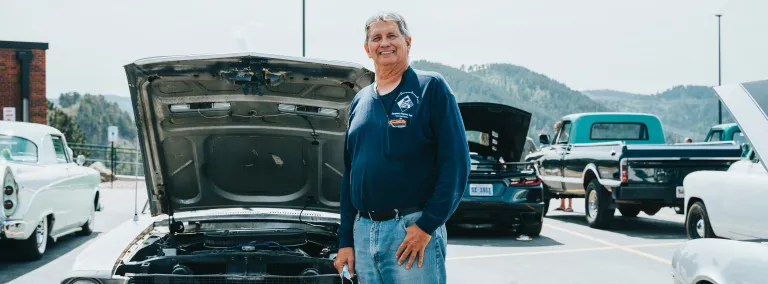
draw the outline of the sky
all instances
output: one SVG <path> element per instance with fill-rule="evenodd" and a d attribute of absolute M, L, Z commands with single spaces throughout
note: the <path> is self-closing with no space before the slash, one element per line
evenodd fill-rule
<path fill-rule="evenodd" d="M 494 1 L 400 0 L 378 1 L 344 0 L 306 0 L 306 57 L 354 62 L 372 69 L 372 63 L 363 50 L 364 24 L 367 18 L 379 11 L 396 11 L 405 17 L 413 35 L 411 60 L 423 59 L 453 66 L 493 63 L 507 63 L 522 66 L 561 82 L 574 90 L 608 89 L 647 94 L 661 92 L 677 85 L 718 85 L 718 26 L 715 14 L 722 14 L 722 85 L 768 78 L 768 16 L 768 0 L 623 0 L 516 0 Z M 202 1 L 196 0 L 133 1 L 59 0 L 0 0 L 0 40 L 47 42 L 47 97 L 53 98 L 70 91 L 97 94 L 129 95 L 123 66 L 141 58 L 171 55 L 253 52 L 302 57 L 302 0 L 265 1 L 257 0 Z"/>

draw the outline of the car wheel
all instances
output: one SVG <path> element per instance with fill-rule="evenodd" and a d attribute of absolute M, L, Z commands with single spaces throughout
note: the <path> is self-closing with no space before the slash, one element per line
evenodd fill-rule
<path fill-rule="evenodd" d="M 610 209 L 610 196 L 601 184 L 594 178 L 588 185 L 585 206 L 586 218 L 590 227 L 595 228 L 608 228 L 610 225 L 615 213 L 615 209 Z"/>
<path fill-rule="evenodd" d="M 37 260 L 41 259 L 46 249 L 49 235 L 48 228 L 48 220 L 47 216 L 44 216 L 35 229 L 32 234 L 28 239 L 22 241 L 18 247 L 19 251 L 19 255 L 22 259 L 27 260 Z"/>
<path fill-rule="evenodd" d="M 708 218 L 708 214 L 704 205 L 701 201 L 697 201 L 689 208 L 685 224 L 687 234 L 689 239 L 708 238 L 714 238 L 715 236 Z"/>
<path fill-rule="evenodd" d="M 526 224 L 522 226 L 521 234 L 525 234 L 530 237 L 534 237 L 539 236 L 542 230 L 543 226 L 543 215 L 539 215 L 541 216 L 539 222 Z"/>
<path fill-rule="evenodd" d="M 76 234 L 83 236 L 87 236 L 92 234 L 95 226 L 96 211 L 92 210 L 88 220 L 87 221 L 81 228 L 81 230 Z"/>
<path fill-rule="evenodd" d="M 638 207 L 634 206 L 621 206 L 618 208 L 620 213 L 625 217 L 637 217 L 641 210 Z"/>

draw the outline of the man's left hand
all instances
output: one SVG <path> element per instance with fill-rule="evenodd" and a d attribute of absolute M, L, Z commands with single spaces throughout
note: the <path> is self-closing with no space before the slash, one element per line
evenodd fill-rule
<path fill-rule="evenodd" d="M 410 268 L 418 255 L 419 259 L 418 266 L 422 268 L 425 249 L 431 238 L 431 235 L 426 233 L 415 224 L 406 228 L 406 236 L 396 253 L 396 258 L 399 258 L 398 265 L 401 265 L 404 261 L 410 257 L 406 266 L 406 270 Z"/>

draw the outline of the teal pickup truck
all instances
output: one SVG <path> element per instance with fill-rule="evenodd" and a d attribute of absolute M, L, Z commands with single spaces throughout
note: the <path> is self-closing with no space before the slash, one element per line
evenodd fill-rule
<path fill-rule="evenodd" d="M 746 157 L 750 147 L 746 138 L 737 123 L 726 123 L 712 126 L 709 130 L 705 138 L 705 142 L 732 141 L 739 145 L 743 145 L 743 152 L 742 157 Z"/>
<path fill-rule="evenodd" d="M 541 146 L 537 151 L 526 156 L 526 161 L 533 161 L 543 183 L 546 206 L 551 198 L 586 198 L 585 206 L 586 218 L 591 228 L 608 228 L 617 208 L 623 216 L 634 217 L 641 211 L 652 216 L 664 207 L 678 207 L 683 205 L 684 190 L 682 184 L 684 177 L 691 172 L 702 170 L 714 170 L 725 171 L 734 162 L 738 161 L 742 151 L 740 146 L 732 142 L 689 143 L 667 144 L 660 120 L 655 115 L 638 113 L 581 113 L 564 116 L 560 121 L 561 127 L 551 141 L 548 135 L 542 134 L 539 138 Z"/>

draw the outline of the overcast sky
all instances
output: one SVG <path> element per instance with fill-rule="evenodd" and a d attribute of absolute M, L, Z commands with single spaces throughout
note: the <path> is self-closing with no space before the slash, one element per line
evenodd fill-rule
<path fill-rule="evenodd" d="M 307 0 L 306 35 L 307 56 L 354 62 L 373 67 L 363 50 L 363 25 L 369 16 L 380 10 L 394 10 L 405 16 L 413 33 L 412 60 L 425 59 L 455 66 L 499 62 L 520 65 L 564 83 L 569 87 L 578 90 L 606 88 L 639 93 L 656 93 L 680 84 L 717 85 L 717 18 L 713 15 L 722 12 L 723 84 L 768 78 L 768 1 L 764 0 L 579 0 L 433 1 L 417 0 L 362 1 L 358 0 Z M 154 56 L 252 51 L 301 57 L 301 0 L 261 1 L 255 0 L 201 1 L 180 0 L 150 1 L 113 1 L 77 0 L 21 1 L 0 0 L 0 40 L 48 42 L 51 48 L 47 51 L 47 96 L 53 98 L 66 91 L 129 95 L 123 66 L 141 58 Z"/>

